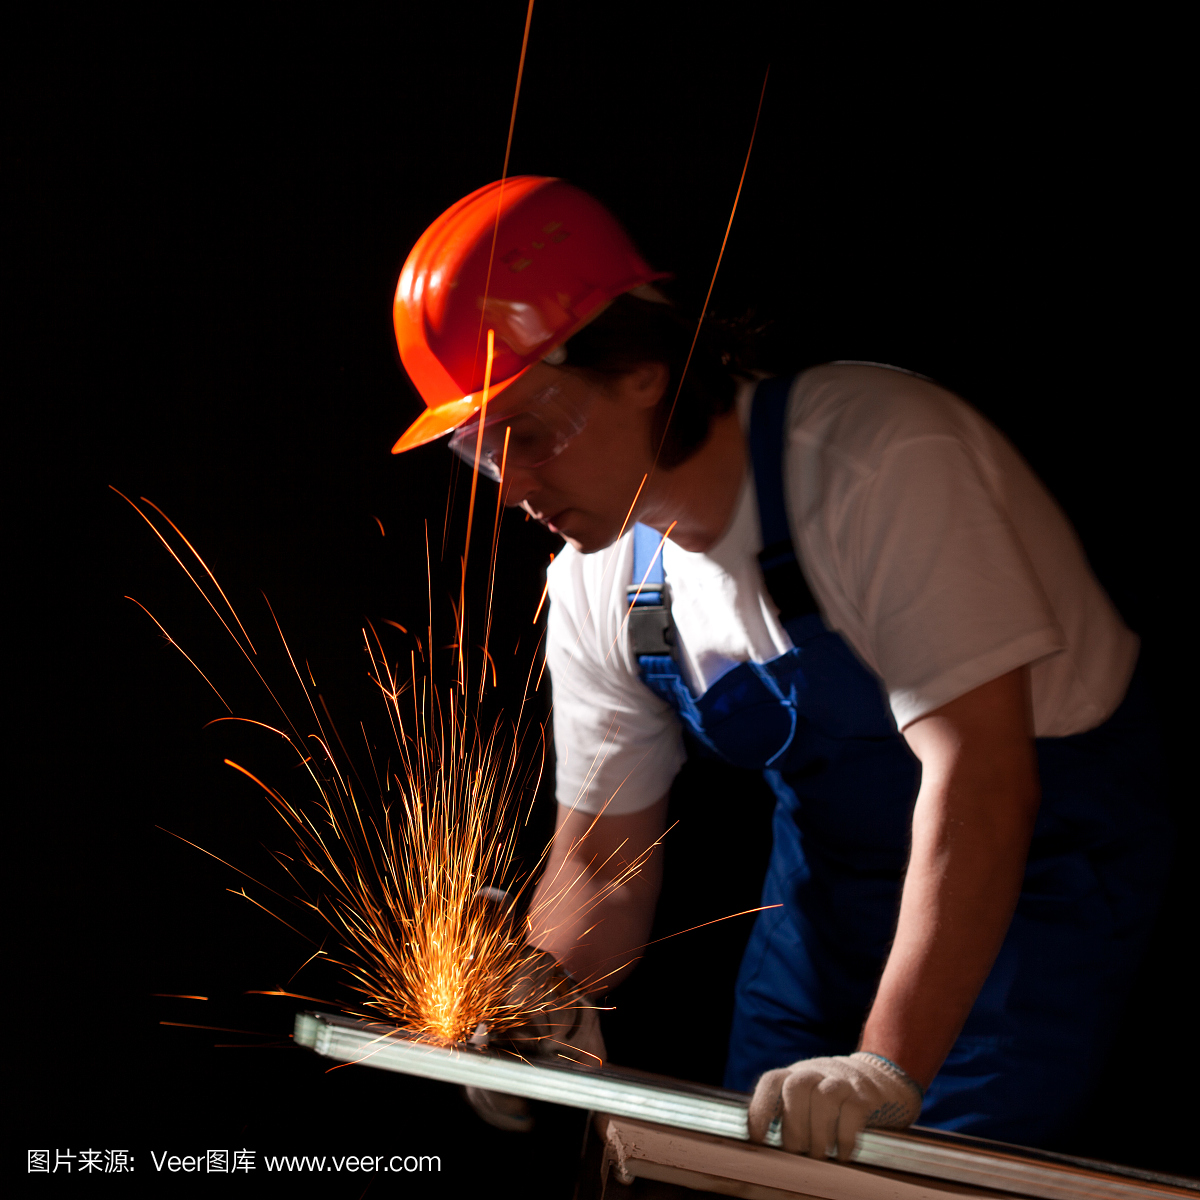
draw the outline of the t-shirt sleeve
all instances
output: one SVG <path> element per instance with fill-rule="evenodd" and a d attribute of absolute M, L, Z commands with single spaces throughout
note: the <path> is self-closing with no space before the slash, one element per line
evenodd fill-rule
<path fill-rule="evenodd" d="M 1050 603 L 999 498 L 969 447 L 953 435 L 929 435 L 901 441 L 884 452 L 877 470 L 860 483 L 841 514 L 841 544 L 852 549 L 841 566 L 869 645 L 869 653 L 886 689 L 899 728 L 982 684 L 1063 649 L 1066 643 Z"/>
<path fill-rule="evenodd" d="M 555 564 L 551 571 L 546 657 L 553 688 L 553 724 L 556 761 L 556 794 L 558 802 L 585 812 L 613 815 L 641 811 L 657 801 L 667 792 L 685 757 L 678 720 L 670 707 L 649 691 L 637 676 L 614 612 L 603 602 L 594 611 L 584 588 L 578 564 L 570 571 Z"/>

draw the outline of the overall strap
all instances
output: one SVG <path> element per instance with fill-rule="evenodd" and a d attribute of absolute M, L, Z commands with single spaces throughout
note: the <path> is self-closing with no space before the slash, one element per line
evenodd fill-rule
<path fill-rule="evenodd" d="M 781 624 L 817 612 L 818 608 L 801 568 L 790 533 L 785 485 L 786 431 L 787 404 L 794 376 L 765 379 L 757 385 L 752 403 L 749 441 L 758 505 L 763 548 L 758 557 L 767 591 L 778 608 Z"/>
<path fill-rule="evenodd" d="M 663 539 L 657 530 L 638 523 L 633 530 L 633 557 L 632 578 L 626 589 L 628 603 L 627 622 L 630 649 L 636 660 L 641 681 L 655 694 L 673 708 L 683 723 L 708 750 L 719 755 L 719 751 L 705 731 L 703 720 L 676 658 L 676 635 L 671 613 L 670 591 L 665 581 L 661 550 Z"/>
<path fill-rule="evenodd" d="M 633 603 L 638 605 L 658 602 L 664 580 L 662 556 L 658 551 L 662 540 L 657 531 L 648 526 L 638 523 L 633 527 L 633 563 L 630 596 L 640 587 L 640 594 L 633 598 Z"/>
<path fill-rule="evenodd" d="M 633 528 L 633 560 L 632 579 L 626 590 L 629 605 L 628 622 L 631 649 L 643 670 L 649 665 L 643 661 L 644 656 L 672 657 L 675 641 L 669 598 L 665 585 L 661 548 L 663 540 L 659 533 L 651 527 L 638 523 Z"/>
<path fill-rule="evenodd" d="M 757 385 L 752 403 L 750 427 L 750 451 L 756 487 L 763 549 L 758 556 L 766 588 L 779 610 L 782 623 L 819 612 L 795 552 L 789 528 L 784 479 L 787 404 L 793 377 L 765 379 Z M 633 529 L 633 566 L 627 590 L 630 646 L 644 680 L 678 676 L 682 687 L 678 664 L 673 662 L 676 642 L 662 560 L 660 533 L 648 526 L 636 523 Z"/>

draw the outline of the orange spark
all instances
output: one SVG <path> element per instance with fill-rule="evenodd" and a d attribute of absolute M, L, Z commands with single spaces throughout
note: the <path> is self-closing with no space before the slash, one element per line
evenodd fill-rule
<path fill-rule="evenodd" d="M 546 599 L 548 592 L 549 581 L 547 579 L 544 585 L 533 619 L 532 623 L 536 625 Z"/>
<path fill-rule="evenodd" d="M 396 770 L 384 766 L 385 788 L 372 794 L 363 783 L 306 666 L 306 682 L 273 610 L 271 617 L 314 724 L 303 736 L 216 605 L 154 522 L 133 505 L 208 602 L 285 718 L 279 725 L 240 717 L 288 742 L 315 791 L 299 802 L 230 760 L 224 761 L 257 784 L 293 838 L 296 854 L 272 854 L 300 891 L 294 898 L 266 889 L 336 932 L 341 947 L 327 954 L 323 943 L 294 974 L 319 957 L 343 969 L 358 1000 L 344 1011 L 392 1021 L 408 1034 L 444 1044 L 462 1042 L 482 1023 L 492 1034 L 528 1024 L 530 1018 L 560 1009 L 597 981 L 583 980 L 565 996 L 563 980 L 532 980 L 542 955 L 526 943 L 526 924 L 516 913 L 533 875 L 516 875 L 516 806 L 537 787 L 540 771 L 524 766 L 521 725 L 537 655 L 535 651 L 511 736 L 481 729 L 467 699 L 466 579 L 484 425 L 492 386 L 495 334 L 487 330 L 487 354 L 457 611 L 457 683 L 446 693 L 435 687 L 432 588 L 428 528 L 425 532 L 429 599 L 428 635 L 420 645 L 427 677 L 418 677 L 415 652 L 409 651 L 411 679 L 400 679 L 373 627 L 363 633 L 372 673 L 392 729 Z M 490 275 L 533 11 L 529 0 L 497 205 Z M 507 434 L 493 532 L 483 673 L 496 666 L 488 647 L 507 448 Z M 589 912 L 640 870 L 654 846 L 624 865 L 589 901 Z M 252 654 L 258 652 L 209 568 L 174 524 L 154 506 L 212 580 Z M 229 890 L 258 906 L 311 943 L 317 943 L 243 888 Z M 508 899 L 502 904 L 487 901 L 482 888 L 508 886 Z M 539 903 L 555 905 L 557 880 L 551 880 Z M 276 988 L 262 994 L 321 1000 Z M 443 556 L 453 498 L 452 487 L 443 527 Z M 547 731 L 537 728 L 544 763 Z M 486 317 L 486 294 L 478 335 L 481 343 Z M 529 984 L 514 998 L 513 980 Z M 253 877 L 225 863 L 254 884 Z"/>
<path fill-rule="evenodd" d="M 160 1025 L 167 1026 L 198 1029 L 212 1031 L 237 1033 L 253 1036 L 270 1036 L 258 1031 L 250 1031 L 221 1027 L 170 1021 L 158 1021 Z"/>
<path fill-rule="evenodd" d="M 694 351 L 714 287 L 742 191 L 760 118 L 770 70 L 768 65 L 764 78 L 752 131 L 742 171 L 718 257 L 689 351 L 684 364 L 664 429 L 663 434 L 654 462 L 655 467 L 666 439 L 666 432 L 669 427 L 681 390 L 683 381 Z"/>
<path fill-rule="evenodd" d="M 617 541 L 623 535 L 631 517 L 635 506 L 640 495 L 650 475 L 645 473 L 641 481 L 617 536 Z"/>
<path fill-rule="evenodd" d="M 215 586 L 245 637 L 248 644 L 253 652 L 254 646 L 247 632 L 229 602 L 212 571 L 194 547 L 173 522 L 156 504 L 144 497 L 138 497 L 145 503 L 156 510 L 167 522 L 193 554 Z"/>
<path fill-rule="evenodd" d="M 464 627 L 466 608 L 466 595 L 465 588 L 479 470 L 494 356 L 495 332 L 490 328 L 487 333 L 487 355 L 480 413 L 478 417 L 478 428 L 468 507 L 467 527 L 461 566 L 459 640 L 460 647 L 464 644 Z M 466 663 L 465 656 L 460 648 L 459 658 L 459 685 L 466 688 Z"/>
<path fill-rule="evenodd" d="M 489 648 L 492 619 L 496 566 L 497 561 L 501 518 L 505 493 L 505 476 L 511 432 L 511 426 L 506 426 L 502 455 L 489 565 L 486 618 L 483 651 L 486 660 L 490 660 Z M 479 694 L 479 701 L 482 701 L 486 679 L 486 670 L 481 675 Z M 493 661 L 493 686 L 496 687 L 495 667 Z"/>
<path fill-rule="evenodd" d="M 519 98 L 521 88 L 534 4 L 534 0 L 529 0 L 524 29 L 512 106 L 505 153 L 497 197 L 496 212 L 481 309 L 481 316 L 474 363 L 478 362 L 479 345 L 482 337 L 487 308 L 487 301 L 490 294 L 490 283 L 494 262 L 503 194 L 509 164 Z"/>
<path fill-rule="evenodd" d="M 309 1001 L 316 1003 L 325 1003 L 324 1000 L 311 996 L 289 992 L 281 989 L 263 990 L 254 989 L 246 991 L 246 994 L 251 995 L 279 996 Z"/>
<path fill-rule="evenodd" d="M 201 676 L 225 706 L 228 711 L 233 711 L 218 690 L 194 661 L 178 644 L 148 609 L 133 597 L 125 596 L 124 598 L 134 603 L 145 612 L 159 629 L 168 643 L 176 648 Z"/>
<path fill-rule="evenodd" d="M 495 1036 L 562 1009 L 597 980 L 573 984 L 538 970 L 544 956 L 526 942 L 526 922 L 517 915 L 534 875 L 516 872 L 516 807 L 536 790 L 541 768 L 525 766 L 520 721 L 530 689 L 527 683 L 512 736 L 480 730 L 463 687 L 443 696 L 432 679 L 419 680 L 411 651 L 412 680 L 399 678 L 373 625 L 363 629 L 370 670 L 390 723 L 397 771 L 369 772 L 375 789 L 367 789 L 308 670 L 303 673 L 268 603 L 287 664 L 304 692 L 313 728 L 305 737 L 287 714 L 279 725 L 238 714 L 216 718 L 212 725 L 232 720 L 254 726 L 287 743 L 316 791 L 300 802 L 229 758 L 225 763 L 257 785 L 292 836 L 294 853 L 273 852 L 274 860 L 300 891 L 290 897 L 196 845 L 275 898 L 267 905 L 243 886 L 226 889 L 258 907 L 316 948 L 294 975 L 318 957 L 340 969 L 357 1000 L 343 1011 L 398 1025 L 407 1035 L 450 1045 L 467 1040 L 482 1023 Z M 335 932 L 340 945 L 329 951 L 278 910 L 281 901 Z M 590 898 L 588 912 L 640 870 L 652 846 Z M 552 879 L 538 903 L 551 905 L 565 894 Z M 488 901 L 484 889 L 508 887 L 510 897 L 503 905 Z M 495 659 L 484 646 L 484 669 L 496 679 Z M 466 642 L 456 642 L 461 673 L 465 673 Z M 279 988 L 261 993 L 319 1000 Z M 453 614 L 459 630 L 465 630 L 462 609 Z M 546 731 L 538 725 L 542 762 Z M 362 729 L 374 769 L 373 743 Z"/>

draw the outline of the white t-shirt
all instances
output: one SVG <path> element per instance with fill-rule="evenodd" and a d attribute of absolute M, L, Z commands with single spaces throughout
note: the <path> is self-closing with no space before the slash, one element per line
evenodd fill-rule
<path fill-rule="evenodd" d="M 1126 692 L 1139 645 L 1093 576 L 1076 535 L 1054 500 L 1003 436 L 960 399 L 923 378 L 874 364 L 834 363 L 805 371 L 792 386 L 787 416 L 786 487 L 791 535 L 823 618 L 881 680 L 898 728 L 1010 670 L 1030 663 L 1036 735 L 1064 736 L 1094 727 L 1111 715 Z M 632 535 L 628 533 L 609 549 L 585 556 L 567 547 L 550 567 L 547 654 L 553 689 L 558 801 L 588 812 L 627 813 L 645 808 L 665 794 L 685 757 L 678 720 L 672 709 L 641 683 L 623 626 L 632 567 Z M 763 583 L 755 556 L 762 547 L 753 479 L 748 471 L 731 523 L 717 544 L 705 553 L 690 553 L 667 541 L 662 554 L 685 676 L 697 695 L 741 660 L 767 661 L 792 647 Z M 737 400 L 745 428 L 754 385 L 745 384 Z"/>

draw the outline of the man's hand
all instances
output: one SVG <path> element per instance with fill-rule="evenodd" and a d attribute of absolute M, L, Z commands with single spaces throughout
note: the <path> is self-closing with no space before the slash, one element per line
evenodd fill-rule
<path fill-rule="evenodd" d="M 605 1053 L 595 1004 L 555 959 L 545 951 L 533 951 L 508 986 L 508 1003 L 523 1015 L 522 1023 L 488 1033 L 488 1048 L 509 1052 L 523 1058 L 565 1058 L 571 1061 L 600 1065 Z"/>
<path fill-rule="evenodd" d="M 470 1042 L 528 1060 L 536 1058 L 563 1058 L 579 1063 L 601 1065 L 606 1053 L 595 1004 L 551 954 L 529 947 L 521 965 L 507 981 L 506 1006 L 521 1015 L 520 1023 L 489 1030 L 481 1025 Z M 522 1097 L 466 1086 L 463 1093 L 477 1114 L 489 1124 L 510 1132 L 529 1132 L 535 1123 L 527 1103 Z M 496 888 L 484 888 L 478 897 L 511 920 L 509 897 Z"/>
<path fill-rule="evenodd" d="M 853 1152 L 858 1134 L 867 1126 L 902 1128 L 914 1121 L 922 1106 L 922 1089 L 899 1068 L 879 1055 L 857 1052 L 849 1056 L 813 1058 L 765 1073 L 757 1083 L 749 1108 L 749 1131 L 751 1140 L 763 1143 L 773 1119 L 780 1117 L 783 1150 L 822 1159 L 835 1156 L 845 1163 Z"/>
<path fill-rule="evenodd" d="M 535 989 L 532 994 L 540 997 L 561 992 L 568 1002 L 560 1007 L 548 1006 L 544 1012 L 534 1014 L 523 1024 L 491 1038 L 482 1029 L 471 1041 L 527 1059 L 546 1058 L 600 1066 L 606 1057 L 606 1049 L 600 1027 L 597 1008 L 591 999 L 577 990 L 568 976 L 550 955 L 544 955 L 514 983 L 514 998 L 519 1001 L 521 988 Z M 534 1120 L 527 1101 L 521 1097 L 474 1087 L 464 1087 L 464 1094 L 478 1116 L 495 1127 L 511 1132 L 528 1132 L 533 1129 Z"/>

